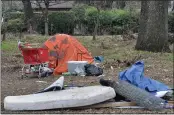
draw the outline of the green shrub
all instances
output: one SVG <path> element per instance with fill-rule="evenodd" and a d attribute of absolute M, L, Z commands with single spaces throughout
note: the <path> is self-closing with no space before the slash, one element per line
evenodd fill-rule
<path fill-rule="evenodd" d="M 76 24 L 83 23 L 85 20 L 85 11 L 87 7 L 88 9 L 88 6 L 86 5 L 82 5 L 80 6 L 76 6 L 70 10 L 72 11 L 70 12 L 73 12 L 75 17 L 75 22 Z"/>
<path fill-rule="evenodd" d="M 87 32 L 86 33 L 92 34 L 94 30 L 97 20 L 98 17 L 99 19 L 99 26 L 98 33 L 103 34 L 103 32 L 105 32 L 109 34 L 121 34 L 125 31 L 127 30 L 131 30 L 135 32 L 139 31 L 138 30 L 138 17 L 137 13 L 133 14 L 132 15 L 129 11 L 123 10 L 101 10 L 98 12 L 97 8 L 90 6 L 80 6 L 71 11 L 75 12 L 76 22 L 80 23 L 79 22 L 87 28 Z"/>
<path fill-rule="evenodd" d="M 87 26 L 87 29 L 89 33 L 93 33 L 95 26 L 97 22 L 98 12 L 96 8 L 94 7 L 89 7 L 85 9 L 85 16 L 84 25 Z"/>
<path fill-rule="evenodd" d="M 98 33 L 101 34 L 107 33 L 108 34 L 123 34 L 125 31 L 130 30 L 134 32 L 138 32 L 139 20 L 139 18 L 140 12 L 132 12 L 124 10 L 100 10 L 99 15 L 97 10 L 98 9 L 92 6 L 91 6 L 84 5 L 75 7 L 70 11 L 49 13 L 48 17 L 49 23 L 49 34 L 62 33 L 73 34 L 73 31 L 76 24 L 81 25 L 82 25 L 86 28 L 86 32 L 84 33 L 92 34 L 94 30 L 96 22 L 97 22 L 97 17 L 99 18 L 99 22 Z M 16 13 L 8 13 L 7 17 L 9 21 L 7 27 L 9 32 L 19 32 L 22 26 L 23 28 L 24 24 L 24 14 L 20 12 Z M 40 12 L 39 14 L 35 14 L 35 15 L 34 19 L 37 25 L 37 32 L 43 34 L 44 34 L 44 30 L 45 26 L 44 22 L 44 18 Z M 168 19 L 169 28 L 169 32 L 174 32 L 174 13 L 170 13 Z M 2 24 L 2 31 L 4 27 Z"/>
<path fill-rule="evenodd" d="M 75 17 L 73 12 L 53 12 L 55 13 L 50 13 L 48 16 L 49 24 L 48 22 L 49 26 L 49 34 L 63 33 L 72 34 L 73 34 L 73 32 L 75 25 Z M 39 22 L 38 24 L 37 31 L 42 34 L 44 34 L 44 18 L 42 18 Z"/>
<path fill-rule="evenodd" d="M 113 31 L 111 31 L 115 34 L 122 34 L 126 31 L 128 30 L 135 31 L 131 29 L 134 29 L 138 24 L 138 17 L 137 19 L 136 15 L 134 15 L 129 12 L 125 10 L 114 10 L 112 11 L 113 15 L 112 22 Z"/>
<path fill-rule="evenodd" d="M 102 24 L 102 26 L 107 26 L 112 24 L 113 15 L 112 11 L 108 10 L 104 11 L 105 10 L 101 10 L 100 12 L 99 21 L 100 19 L 100 24 Z"/>
<path fill-rule="evenodd" d="M 168 23 L 169 27 L 167 28 L 169 28 L 169 32 L 174 33 L 174 12 L 172 13 L 170 13 L 168 19 Z"/>
<path fill-rule="evenodd" d="M 13 33 L 17 32 L 21 32 L 21 31 L 24 26 L 23 20 L 22 20 L 19 18 L 15 19 L 8 20 L 7 29 L 8 32 L 15 32 Z"/>
<path fill-rule="evenodd" d="M 8 12 L 7 18 L 8 20 L 19 19 L 19 18 L 23 20 L 24 20 L 24 13 L 22 12 L 10 12 L 9 14 Z"/>

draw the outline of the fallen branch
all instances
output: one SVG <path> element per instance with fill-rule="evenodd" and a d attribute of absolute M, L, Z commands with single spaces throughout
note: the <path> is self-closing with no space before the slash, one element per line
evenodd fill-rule
<path fill-rule="evenodd" d="M 101 103 L 93 105 L 83 107 L 79 107 L 83 109 L 88 108 L 111 108 L 120 107 L 133 106 L 137 106 L 136 103 L 132 102 L 104 102 L 106 103 Z M 174 105 L 174 101 L 168 101 L 169 106 L 170 105 Z"/>

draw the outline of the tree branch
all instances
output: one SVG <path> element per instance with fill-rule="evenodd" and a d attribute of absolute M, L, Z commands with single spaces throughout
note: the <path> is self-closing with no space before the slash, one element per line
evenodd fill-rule
<path fill-rule="evenodd" d="M 53 6 L 59 4 L 66 3 L 68 1 L 66 1 L 59 3 L 51 4 L 48 6 Z"/>
<path fill-rule="evenodd" d="M 44 12 L 43 8 L 42 8 L 40 3 L 42 3 L 38 1 L 40 0 L 36 0 L 37 4 L 41 10 L 43 15 L 44 13 Z"/>
<path fill-rule="evenodd" d="M 61 2 L 57 3 L 57 2 L 54 4 L 49 4 L 49 6 L 53 6 L 59 4 L 66 3 L 68 1 L 65 1 Z M 38 7 L 40 4 L 39 5 L 37 1 L 37 3 L 33 2 L 30 3 L 37 5 Z M 40 0 L 35 0 L 38 1 Z M 40 3 L 41 3 L 41 2 L 40 1 Z"/>

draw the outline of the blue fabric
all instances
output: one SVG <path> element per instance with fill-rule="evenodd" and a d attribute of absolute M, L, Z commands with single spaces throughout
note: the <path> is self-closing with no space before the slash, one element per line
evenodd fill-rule
<path fill-rule="evenodd" d="M 100 62 L 100 63 L 104 61 L 104 57 L 102 56 L 95 56 L 94 58 L 95 62 Z"/>
<path fill-rule="evenodd" d="M 131 66 L 131 67 L 126 70 L 123 71 L 119 73 L 119 79 L 122 80 L 128 81 L 130 83 L 134 85 L 151 93 L 155 93 L 159 91 L 166 91 L 170 89 L 168 86 L 158 81 L 152 79 L 148 77 L 144 76 L 144 62 L 142 61 L 137 61 L 136 63 Z"/>

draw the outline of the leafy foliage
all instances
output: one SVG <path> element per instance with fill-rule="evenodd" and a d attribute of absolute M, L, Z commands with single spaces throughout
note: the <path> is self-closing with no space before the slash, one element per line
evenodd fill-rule
<path fill-rule="evenodd" d="M 97 8 L 96 8 L 92 6 L 79 6 L 72 10 L 76 15 L 76 22 L 77 22 L 83 25 L 87 28 L 87 32 L 85 33 L 90 33 L 90 34 L 94 31 L 95 25 L 97 21 L 97 17 L 99 17 L 99 28 L 98 33 L 103 34 L 103 33 L 112 34 L 122 34 L 124 31 L 132 29 L 130 30 L 137 32 L 138 20 L 138 13 L 131 14 L 129 11 L 123 10 L 101 10 L 98 12 Z"/>
<path fill-rule="evenodd" d="M 71 34 L 73 33 L 74 25 L 75 27 L 74 20 L 75 22 L 75 17 L 73 12 L 53 12 L 55 13 L 51 13 L 48 15 L 49 25 L 49 32 L 50 36 L 51 34 L 62 33 L 66 33 Z M 44 34 L 44 20 L 40 20 L 38 26 L 37 30 L 39 33 Z"/>
<path fill-rule="evenodd" d="M 170 13 L 169 16 L 168 20 L 169 28 L 169 32 L 174 33 L 174 12 L 172 13 Z"/>
<path fill-rule="evenodd" d="M 82 5 L 81 6 L 77 6 L 72 9 L 71 11 L 67 11 L 59 12 L 49 13 L 48 17 L 49 27 L 49 34 L 62 33 L 73 34 L 73 31 L 76 25 L 82 25 L 85 29 L 86 27 L 85 33 L 90 34 L 92 34 L 94 30 L 96 22 L 97 22 L 97 17 L 99 17 L 99 25 L 98 34 L 102 35 L 105 34 L 122 34 L 130 30 L 134 32 L 138 32 L 139 20 L 139 16 L 140 12 L 130 12 L 130 11 L 114 9 L 110 10 L 101 10 L 98 12 L 97 8 L 92 6 Z M 8 26 L 8 31 L 18 32 L 20 29 L 20 27 L 24 26 L 23 21 L 24 23 L 24 14 L 20 12 L 16 13 L 9 13 L 7 17 L 9 21 Z M 35 14 L 35 20 L 37 23 L 37 32 L 41 34 L 44 34 L 44 21 L 42 15 L 38 14 Z M 169 14 L 169 32 L 174 32 L 174 13 L 170 13 L 172 14 Z"/>
<path fill-rule="evenodd" d="M 13 32 L 18 33 L 16 32 L 21 32 L 21 31 L 24 26 L 24 25 L 23 21 L 19 18 L 15 19 L 12 19 L 8 21 L 7 30 L 9 32 Z"/>
<path fill-rule="evenodd" d="M 83 23 L 85 19 L 85 9 L 89 6 L 85 5 L 80 5 L 82 6 L 77 6 L 71 9 L 72 13 L 73 12 L 75 16 L 75 22 L 76 24 L 81 23 Z"/>
<path fill-rule="evenodd" d="M 19 18 L 23 20 L 24 20 L 24 13 L 20 12 L 10 12 L 7 17 L 7 19 L 11 20 L 14 19 L 18 19 L 16 18 L 20 19 Z"/>
<path fill-rule="evenodd" d="M 88 28 L 89 33 L 93 33 L 95 26 L 97 21 L 98 13 L 97 9 L 94 7 L 88 7 L 85 11 L 85 20 L 84 18 L 85 22 L 84 20 L 84 25 L 87 26 L 87 30 Z"/>

